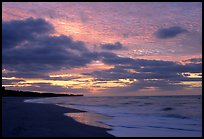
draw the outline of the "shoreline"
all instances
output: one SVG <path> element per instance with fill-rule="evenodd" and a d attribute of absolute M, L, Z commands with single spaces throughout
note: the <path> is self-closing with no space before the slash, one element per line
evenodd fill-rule
<path fill-rule="evenodd" d="M 108 129 L 99 127 L 91 126 L 80 123 L 76 121 L 72 118 L 64 115 L 64 113 L 74 113 L 85 112 L 80 110 L 69 108 L 65 108 L 52 104 L 25 103 L 24 100 L 28 99 L 32 99 L 32 97 L 2 97 L 2 136 L 5 137 L 115 137 L 112 135 L 107 133 Z"/>

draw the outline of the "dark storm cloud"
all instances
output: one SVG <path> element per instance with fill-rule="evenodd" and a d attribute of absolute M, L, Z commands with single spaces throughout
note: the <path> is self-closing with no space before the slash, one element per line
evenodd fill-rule
<path fill-rule="evenodd" d="M 17 73 L 11 73 L 17 77 L 19 76 L 24 77 L 28 77 L 43 76 L 48 72 L 64 69 L 84 66 L 89 63 L 94 59 L 94 53 L 89 52 L 84 43 L 80 41 L 75 41 L 70 37 L 64 35 L 56 36 L 51 36 L 50 33 L 54 31 L 53 27 L 49 23 L 42 19 L 37 19 L 29 18 L 24 20 L 16 20 L 8 22 L 3 22 L 2 28 L 3 26 L 2 37 L 3 41 L 2 58 L 3 67 L 8 70 L 15 71 Z"/>
<path fill-rule="evenodd" d="M 102 49 L 109 50 L 119 50 L 125 47 L 119 42 L 114 43 L 116 44 L 104 44 L 100 46 Z"/>
<path fill-rule="evenodd" d="M 163 28 L 160 29 L 156 32 L 155 33 L 156 37 L 162 39 L 172 38 L 177 36 L 179 34 L 187 32 L 187 30 L 182 28 L 178 26 L 173 26 L 175 27 Z"/>

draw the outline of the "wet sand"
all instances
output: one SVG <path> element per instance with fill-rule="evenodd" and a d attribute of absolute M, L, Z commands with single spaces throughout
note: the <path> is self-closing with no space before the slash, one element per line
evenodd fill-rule
<path fill-rule="evenodd" d="M 97 127 L 82 124 L 75 121 L 71 117 L 64 116 L 64 113 L 83 112 L 79 110 L 73 109 L 60 107 L 52 104 L 46 104 L 28 103 L 22 102 L 26 99 L 33 99 L 30 97 L 2 97 L 2 133 L 3 137 L 114 137 L 106 132 L 108 129 Z"/>

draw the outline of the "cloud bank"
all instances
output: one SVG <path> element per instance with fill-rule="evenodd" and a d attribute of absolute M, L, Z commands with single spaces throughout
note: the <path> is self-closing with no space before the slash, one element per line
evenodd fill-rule
<path fill-rule="evenodd" d="M 181 83 L 184 81 L 201 81 L 203 78 L 186 78 L 190 75 L 181 74 L 186 72 L 191 73 L 202 73 L 202 58 L 197 58 L 186 60 L 187 64 L 183 64 L 170 61 L 157 60 L 135 59 L 127 57 L 123 57 L 111 52 L 99 52 L 91 51 L 88 49 L 83 41 L 75 41 L 69 36 L 64 35 L 54 36 L 55 29 L 50 23 L 43 19 L 26 18 L 28 19 L 21 20 L 3 21 L 2 24 L 2 46 L 2 67 L 10 72 L 3 73 L 4 77 L 38 78 L 49 78 L 48 73 L 56 71 L 74 68 L 83 67 L 92 62 L 97 60 L 109 65 L 113 65 L 115 67 L 107 70 L 97 71 L 83 74 L 95 77 L 95 80 L 101 80 L 106 81 L 124 79 L 128 79 L 135 82 L 132 84 L 123 88 L 119 87 L 114 88 L 118 91 L 121 90 L 134 91 L 153 87 L 159 89 L 165 89 L 169 90 L 176 89 L 180 89 L 186 87 L 191 87 L 191 85 L 185 85 Z M 161 39 L 172 38 L 188 30 L 178 27 L 169 27 L 171 28 L 161 29 L 156 32 L 156 36 Z M 37 89 L 42 88 L 43 91 L 47 90 L 64 91 L 68 90 L 77 92 L 84 89 L 78 89 L 66 88 L 45 83 L 34 84 L 35 83 L 25 88 L 32 89 Z M 119 41 L 114 44 L 107 44 L 101 45 L 101 48 L 105 50 L 119 50 L 124 47 Z M 14 81 L 4 80 L 2 81 L 7 84 L 9 83 L 18 82 L 18 80 Z"/>
<path fill-rule="evenodd" d="M 84 66 L 92 61 L 93 59 L 89 54 L 91 54 L 83 42 L 79 41 L 74 41 L 71 37 L 63 35 L 57 36 L 52 36 L 51 32 L 54 32 L 54 28 L 48 22 L 43 19 L 37 19 L 30 18 L 23 20 L 15 20 L 7 22 L 3 22 L 2 27 L 3 27 L 2 36 L 3 43 L 2 56 L 3 68 L 4 68 L 10 71 L 16 71 L 11 74 L 16 76 L 25 77 L 29 77 L 42 76 L 47 73 L 52 71 L 56 71 L 58 70 Z"/>

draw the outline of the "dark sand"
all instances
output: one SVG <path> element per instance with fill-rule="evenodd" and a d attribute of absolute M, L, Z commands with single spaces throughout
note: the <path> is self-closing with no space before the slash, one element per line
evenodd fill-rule
<path fill-rule="evenodd" d="M 73 112 L 80 112 L 79 110 L 60 107 L 52 104 L 46 104 L 28 103 L 22 102 L 26 99 L 30 99 L 31 98 L 19 97 L 2 97 L 2 133 L 3 137 L 114 137 L 107 133 L 107 129 L 91 126 L 86 125 L 79 123 L 75 121 L 71 118 L 63 115 L 64 113 Z"/>

